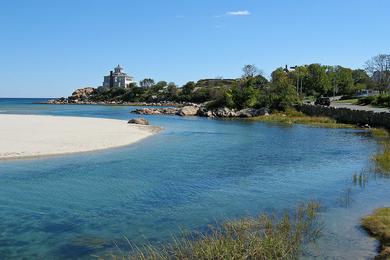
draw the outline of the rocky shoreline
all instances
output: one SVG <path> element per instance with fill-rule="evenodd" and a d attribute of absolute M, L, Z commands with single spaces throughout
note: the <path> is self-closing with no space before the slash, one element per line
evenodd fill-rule
<path fill-rule="evenodd" d="M 147 106 L 148 108 L 137 109 L 131 113 L 143 115 L 167 115 L 190 116 L 196 116 L 214 118 L 246 118 L 260 116 L 269 115 L 270 111 L 266 108 L 255 109 L 251 108 L 241 109 L 241 110 L 224 107 L 218 108 L 209 108 L 204 104 L 198 104 L 186 102 L 174 102 L 170 101 L 152 102 L 128 102 L 120 100 L 109 100 L 97 101 L 91 100 L 93 95 L 97 93 L 97 89 L 95 88 L 88 87 L 86 88 L 78 89 L 72 93 L 72 95 L 67 98 L 64 97 L 57 99 L 50 100 L 43 103 L 47 104 L 64 105 L 68 104 L 87 105 L 106 105 L 137 106 Z"/>
<path fill-rule="evenodd" d="M 181 103 L 169 101 L 149 102 L 128 102 L 121 100 L 116 99 L 104 100 L 94 100 L 93 96 L 97 93 L 97 88 L 87 87 L 85 88 L 78 89 L 73 92 L 71 96 L 67 97 L 68 98 L 63 97 L 56 99 L 52 99 L 45 102 L 39 102 L 42 104 L 46 104 L 65 105 L 69 104 L 86 105 L 113 105 L 134 106 L 162 106 L 166 107 L 191 105 L 192 103 L 185 102 Z"/>
<path fill-rule="evenodd" d="M 39 102 L 39 104 L 43 104 L 64 105 L 72 104 L 75 105 L 105 105 L 116 106 L 114 105 L 123 106 L 147 106 L 168 107 L 172 107 L 189 105 L 191 103 L 180 103 L 167 101 L 157 102 L 136 102 L 114 101 L 103 101 L 77 100 L 73 100 L 66 98 L 58 98 L 60 99 L 55 99 L 49 100 L 46 102 Z"/>
<path fill-rule="evenodd" d="M 148 106 L 165 107 L 169 107 L 182 106 L 187 104 L 185 103 L 165 102 L 166 101 L 160 102 L 135 102 L 113 101 L 66 101 L 60 102 L 57 100 L 50 100 L 46 102 L 37 102 L 40 104 L 44 104 L 65 105 L 69 104 L 78 105 L 97 105 L 118 106 Z"/>
<path fill-rule="evenodd" d="M 265 116 L 269 115 L 270 111 L 266 108 L 262 108 L 258 109 L 249 108 L 238 110 L 225 107 L 212 109 L 209 109 L 204 106 L 200 105 L 192 105 L 190 106 L 177 107 L 165 108 L 147 108 L 137 109 L 131 112 L 133 113 L 143 115 L 166 115 L 189 116 L 196 116 L 214 118 L 236 118 L 234 117 L 242 118 L 246 118 L 260 116 Z"/>

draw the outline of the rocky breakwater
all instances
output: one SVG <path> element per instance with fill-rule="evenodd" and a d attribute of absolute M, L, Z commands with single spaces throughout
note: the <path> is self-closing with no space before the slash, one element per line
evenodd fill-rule
<path fill-rule="evenodd" d="M 225 107 L 212 109 L 209 109 L 203 106 L 193 105 L 192 106 L 188 106 L 173 108 L 148 108 L 138 109 L 132 112 L 137 114 L 146 115 L 166 115 L 189 116 L 195 116 L 215 118 L 247 118 L 252 117 L 269 115 L 269 110 L 266 108 L 255 109 L 253 108 L 249 108 L 238 110 Z"/>
<path fill-rule="evenodd" d="M 85 87 L 87 88 L 83 88 L 75 90 L 72 94 L 72 95 L 67 98 L 62 97 L 62 98 L 51 100 L 48 101 L 49 104 L 76 104 L 81 103 L 85 104 L 90 103 L 94 103 L 90 101 L 90 97 L 96 94 L 98 89 L 90 87 Z"/>

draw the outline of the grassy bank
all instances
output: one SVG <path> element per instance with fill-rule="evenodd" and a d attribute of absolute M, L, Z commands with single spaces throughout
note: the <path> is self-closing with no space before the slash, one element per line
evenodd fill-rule
<path fill-rule="evenodd" d="M 309 116 L 301 112 L 291 109 L 284 112 L 275 112 L 267 116 L 262 116 L 251 118 L 249 120 L 266 122 L 288 124 L 288 125 L 297 124 L 304 124 L 317 127 L 336 128 L 355 128 L 356 126 L 348 124 L 337 123 L 337 121 L 331 118 L 327 117 L 323 117 Z"/>
<path fill-rule="evenodd" d="M 358 99 L 344 99 L 346 100 L 342 100 L 332 101 L 335 103 L 347 104 L 351 104 L 355 105 L 358 104 Z"/>
<path fill-rule="evenodd" d="M 363 218 L 361 223 L 363 228 L 368 231 L 371 235 L 379 240 L 381 244 L 380 251 L 379 255 L 374 259 L 390 259 L 390 208 L 381 208 L 374 211 L 374 213 L 370 215 Z M 386 177 L 390 176 L 390 134 L 388 130 L 382 129 L 371 129 L 372 134 L 378 141 L 381 145 L 381 151 L 374 155 L 373 158 L 376 173 Z"/>
<path fill-rule="evenodd" d="M 372 129 L 371 131 L 374 137 L 378 140 L 381 145 L 381 151 L 374 155 L 373 159 L 375 164 L 376 172 L 377 172 L 386 176 L 390 176 L 390 134 L 387 130 L 381 129 Z"/>
<path fill-rule="evenodd" d="M 362 225 L 367 231 L 381 242 L 381 249 L 380 254 L 375 259 L 390 259 L 390 208 L 382 208 L 381 209 L 377 209 L 374 213 L 362 219 Z"/>
<path fill-rule="evenodd" d="M 207 233 L 194 235 L 184 235 L 183 238 L 175 239 L 173 243 L 159 247 L 151 246 L 147 246 L 143 248 L 137 248 L 133 253 L 113 258 L 120 259 L 231 259 L 297 259 L 302 251 L 304 243 L 314 241 L 319 235 L 321 231 L 321 225 L 318 224 L 318 216 L 319 204 L 315 202 L 311 202 L 297 208 L 293 214 L 287 213 L 280 217 L 265 214 L 254 218 L 250 217 L 232 221 L 227 221 L 219 227 L 211 227 Z"/>

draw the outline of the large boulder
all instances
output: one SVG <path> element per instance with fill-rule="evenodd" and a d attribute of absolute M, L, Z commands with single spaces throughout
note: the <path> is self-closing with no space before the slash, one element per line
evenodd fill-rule
<path fill-rule="evenodd" d="M 260 116 L 269 115 L 269 110 L 266 108 L 255 109 L 251 108 L 248 108 L 237 111 L 237 115 L 239 117 L 253 117 Z"/>
<path fill-rule="evenodd" d="M 213 115 L 216 117 L 235 117 L 237 116 L 237 112 L 233 109 L 230 109 L 226 107 L 221 107 L 223 108 L 219 108 L 213 111 Z"/>
<path fill-rule="evenodd" d="M 214 117 L 213 113 L 210 109 L 209 111 L 206 107 L 200 107 L 198 111 L 197 115 L 201 117 Z"/>
<path fill-rule="evenodd" d="M 75 101 L 75 100 L 79 101 L 80 100 L 88 100 L 91 95 L 95 94 L 97 90 L 95 88 L 89 87 L 85 87 L 87 88 L 83 88 L 75 90 L 72 94 L 68 99 L 71 100 Z"/>
<path fill-rule="evenodd" d="M 268 116 L 270 114 L 270 110 L 268 108 L 264 107 L 263 108 L 257 109 L 256 112 L 256 116 Z"/>
<path fill-rule="evenodd" d="M 143 118 L 134 118 L 136 119 L 131 119 L 127 122 L 130 124 L 134 124 L 145 125 L 149 125 L 149 121 Z"/>
<path fill-rule="evenodd" d="M 190 106 L 185 106 L 181 108 L 177 111 L 177 115 L 182 116 L 194 116 L 198 114 L 199 108 L 200 107 Z"/>

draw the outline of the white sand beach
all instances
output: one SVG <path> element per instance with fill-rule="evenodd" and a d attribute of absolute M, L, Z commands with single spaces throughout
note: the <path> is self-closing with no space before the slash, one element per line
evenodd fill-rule
<path fill-rule="evenodd" d="M 33 115 L 18 115 L 0 114 L 0 159 L 13 159 L 56 155 L 80 152 L 94 151 L 104 149 L 128 145 L 150 136 L 159 131 L 158 127 L 129 124 L 125 121 L 109 119 L 92 118 L 72 117 L 43 116 Z"/>

